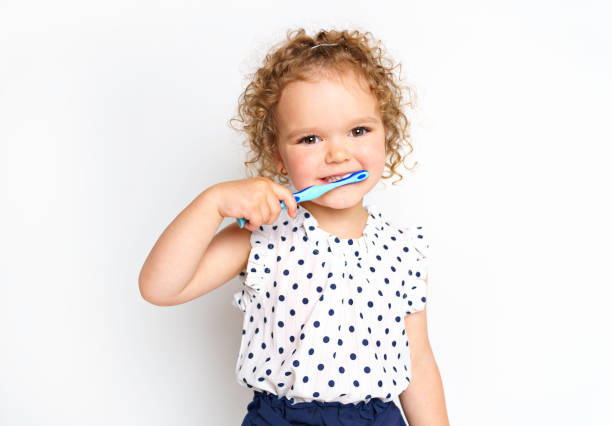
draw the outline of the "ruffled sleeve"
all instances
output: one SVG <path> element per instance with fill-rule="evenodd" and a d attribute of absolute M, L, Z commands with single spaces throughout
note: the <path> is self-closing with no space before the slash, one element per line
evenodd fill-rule
<path fill-rule="evenodd" d="M 246 267 L 240 273 L 240 278 L 242 281 L 243 290 L 234 293 L 232 304 L 243 312 L 246 312 L 249 306 L 266 285 L 273 275 L 275 244 L 271 241 L 268 227 L 261 226 L 252 232 L 250 237 L 251 249 Z"/>
<path fill-rule="evenodd" d="M 412 226 L 404 229 L 407 234 L 407 239 L 408 245 L 404 250 L 408 249 L 408 264 L 407 279 L 405 283 L 406 290 L 405 297 L 405 314 L 408 314 L 424 310 L 427 298 L 427 289 L 428 265 L 429 243 L 422 226 Z"/>

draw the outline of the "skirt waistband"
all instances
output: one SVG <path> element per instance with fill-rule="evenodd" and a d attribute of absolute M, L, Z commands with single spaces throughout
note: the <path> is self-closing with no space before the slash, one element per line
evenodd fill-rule
<path fill-rule="evenodd" d="M 254 390 L 254 397 L 247 407 L 248 412 L 241 426 L 290 426 L 293 422 L 304 425 L 318 425 L 333 426 L 337 425 L 406 426 L 400 411 L 393 401 L 384 402 L 380 399 L 376 398 L 352 404 L 346 404 L 336 401 L 327 402 L 323 401 L 300 402 L 292 404 L 289 399 L 284 396 L 279 398 L 276 394 L 263 391 Z"/>

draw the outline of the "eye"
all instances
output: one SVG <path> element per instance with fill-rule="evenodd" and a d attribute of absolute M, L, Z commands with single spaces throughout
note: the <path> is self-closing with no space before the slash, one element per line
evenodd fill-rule
<path fill-rule="evenodd" d="M 314 138 L 319 138 L 315 135 L 308 135 L 298 140 L 298 143 L 302 143 L 303 142 L 307 144 L 311 144 L 315 143 L 313 141 Z"/>
<path fill-rule="evenodd" d="M 356 136 L 364 136 L 362 135 L 369 133 L 371 129 L 366 127 L 360 126 L 361 127 L 356 127 L 352 129 L 352 131 L 359 130 L 360 133 Z M 365 133 L 364 132 L 365 130 Z"/>

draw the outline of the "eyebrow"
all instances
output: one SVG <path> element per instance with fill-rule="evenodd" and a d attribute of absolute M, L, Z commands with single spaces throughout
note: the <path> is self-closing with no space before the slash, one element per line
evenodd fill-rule
<path fill-rule="evenodd" d="M 295 129 L 288 133 L 286 137 L 287 139 L 291 139 L 295 137 L 300 134 L 310 132 L 316 132 L 318 128 L 314 127 L 307 127 L 299 129 Z M 358 118 L 351 121 L 349 125 L 363 124 L 368 123 L 372 124 L 374 123 L 378 123 L 379 120 L 373 117 L 361 117 L 363 118 Z"/>

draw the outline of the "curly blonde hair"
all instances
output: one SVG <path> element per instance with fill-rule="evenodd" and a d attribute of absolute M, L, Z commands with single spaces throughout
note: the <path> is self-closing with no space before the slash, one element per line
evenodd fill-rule
<path fill-rule="evenodd" d="M 288 183 L 288 178 L 277 171 L 274 163 L 277 135 L 276 107 L 280 99 L 282 90 L 289 82 L 308 80 L 313 70 L 340 71 L 354 70 L 364 77 L 377 100 L 385 132 L 385 147 L 388 160 L 385 165 L 391 173 L 381 178 L 388 179 L 397 174 L 402 181 L 403 176 L 395 170 L 404 159 L 399 151 L 405 145 L 409 147 L 408 155 L 413 151 L 410 132 L 410 122 L 402 110 L 404 106 L 415 107 L 416 93 L 409 85 L 400 85 L 393 72 L 398 66 L 401 74 L 401 64 L 396 65 L 386 57 L 379 41 L 375 40 L 370 32 L 321 30 L 313 37 L 307 35 L 304 29 L 287 30 L 286 39 L 271 49 L 265 57 L 262 66 L 249 76 L 250 82 L 239 97 L 238 116 L 229 120 L 230 127 L 245 132 L 247 136 L 245 144 L 251 156 L 244 162 L 249 176 L 249 164 L 256 164 L 257 175 L 267 177 L 284 185 Z M 237 129 L 232 124 L 233 120 L 242 123 L 241 128 Z M 403 103 L 405 89 L 408 102 Z"/>

